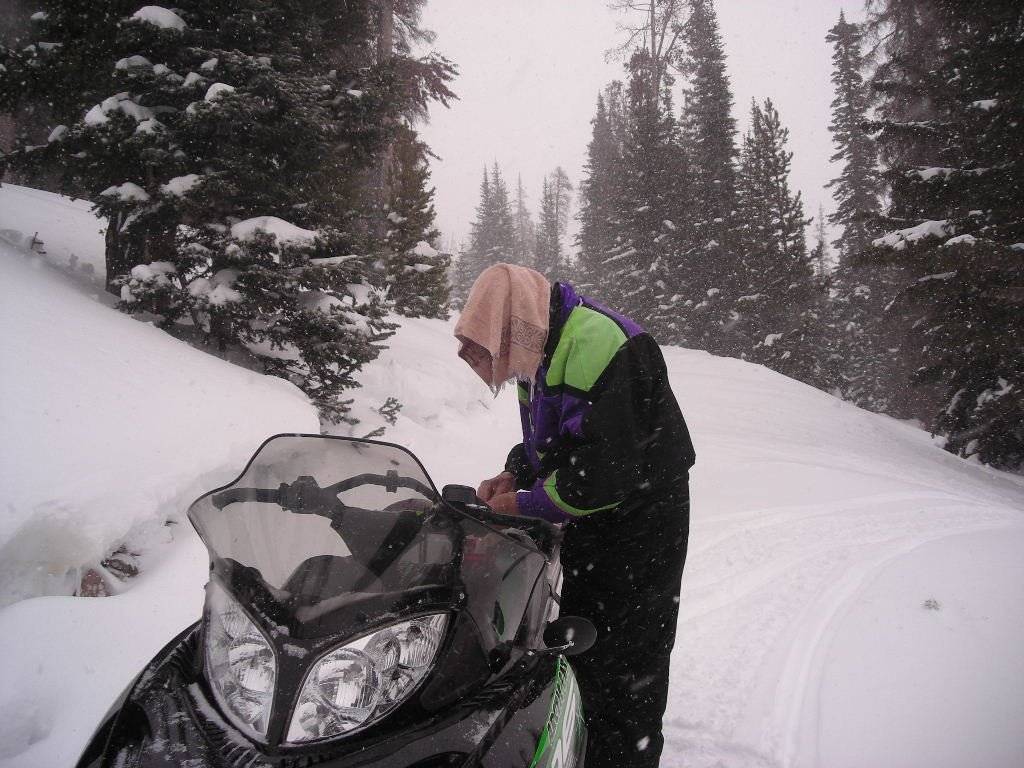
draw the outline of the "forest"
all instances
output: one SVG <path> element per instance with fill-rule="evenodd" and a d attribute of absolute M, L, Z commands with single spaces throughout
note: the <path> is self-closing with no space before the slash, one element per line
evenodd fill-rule
<path fill-rule="evenodd" d="M 172 10 L 120 0 L 52 0 L 31 4 L 19 0 L 7 6 L 0 60 L 0 112 L 4 113 L 6 178 L 90 200 L 105 224 L 105 285 L 122 308 L 207 351 L 294 382 L 314 401 L 326 423 L 347 421 L 360 368 L 378 356 L 400 317 L 448 317 L 482 268 L 501 261 L 532 266 L 639 320 L 659 341 L 759 363 L 868 409 L 925 425 L 955 454 L 1008 470 L 1024 466 L 1024 100 L 1024 10 L 1013 0 L 970 3 L 953 0 L 868 0 L 857 24 L 840 14 L 826 39 L 834 52 L 831 134 L 841 172 L 831 183 L 833 210 L 809 212 L 792 183 L 787 124 L 768 94 L 748 105 L 735 105 L 714 0 L 619 0 L 622 76 L 596 95 L 585 175 L 574 182 L 560 166 L 547 174 L 532 213 L 522 183 L 494 164 L 482 169 L 477 215 L 461 248 L 442 247 L 429 168 L 434 155 L 417 130 L 431 110 L 457 99 L 457 66 L 436 50 L 421 18 L 426 0 L 284 0 L 183 0 Z M 750 111 L 743 136 L 737 131 L 737 109 Z"/>

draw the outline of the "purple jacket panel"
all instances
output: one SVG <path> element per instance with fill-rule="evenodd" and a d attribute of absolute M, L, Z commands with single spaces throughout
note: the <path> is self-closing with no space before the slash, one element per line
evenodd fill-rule
<path fill-rule="evenodd" d="M 547 366 L 543 364 L 537 373 L 536 382 L 530 391 L 529 403 L 519 402 L 526 457 L 535 471 L 540 472 L 542 455 L 557 447 L 565 440 L 581 439 L 583 422 L 591 406 L 590 401 L 573 393 L 564 391 L 549 392 L 546 386 Z M 629 339 L 643 332 L 642 328 L 631 320 L 577 294 L 570 284 L 558 283 L 562 301 L 553 315 L 551 333 L 556 335 L 564 325 L 573 309 L 581 305 L 595 310 L 615 320 Z M 518 492 L 517 501 L 522 514 L 558 523 L 566 522 L 573 517 L 554 504 L 544 487 L 545 477 L 540 475 L 530 489 Z"/>

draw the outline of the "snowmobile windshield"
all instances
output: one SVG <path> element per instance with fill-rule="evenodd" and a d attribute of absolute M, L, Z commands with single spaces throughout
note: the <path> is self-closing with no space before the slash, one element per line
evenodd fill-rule
<path fill-rule="evenodd" d="M 483 523 L 445 505 L 417 458 L 399 446 L 368 441 L 305 435 L 280 435 L 265 442 L 236 481 L 196 500 L 187 514 L 209 550 L 213 567 L 224 583 L 251 582 L 282 611 L 287 624 L 315 622 L 330 613 L 367 599 L 413 592 L 422 595 L 448 593 L 476 603 L 491 617 L 498 611 L 514 631 L 546 559 L 528 539 Z M 498 636 L 506 632 L 496 625 Z"/>

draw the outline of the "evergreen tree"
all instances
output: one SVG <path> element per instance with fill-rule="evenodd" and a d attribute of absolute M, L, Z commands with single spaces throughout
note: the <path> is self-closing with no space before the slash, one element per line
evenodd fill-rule
<path fill-rule="evenodd" d="M 619 227 L 615 243 L 604 261 L 603 294 L 607 301 L 626 312 L 664 338 L 663 330 L 678 310 L 666 301 L 672 288 L 665 282 L 674 261 L 671 237 L 679 209 L 680 182 L 686 176 L 682 170 L 675 121 L 666 98 L 668 89 L 659 94 L 650 94 L 651 83 L 657 81 L 648 70 L 655 64 L 644 51 L 638 51 L 629 62 L 630 78 L 625 135 L 623 143 L 620 184 L 614 201 L 616 208 L 613 217 Z"/>
<path fill-rule="evenodd" d="M 693 211 L 693 242 L 689 246 L 690 274 L 684 292 L 704 305 L 693 319 L 689 343 L 720 351 L 729 345 L 719 337 L 727 321 L 731 301 L 741 295 L 741 279 L 734 236 L 736 229 L 736 123 L 732 115 L 733 97 L 726 67 L 726 59 L 713 0 L 690 0 L 690 15 L 684 28 L 688 86 L 684 92 L 686 98 L 681 121 L 691 160 Z"/>
<path fill-rule="evenodd" d="M 620 126 L 624 123 L 624 116 L 615 114 L 614 110 L 621 107 L 621 99 L 616 98 L 616 91 L 621 90 L 620 84 L 612 83 L 598 97 L 596 115 L 592 122 L 592 137 L 588 146 L 584 177 L 580 184 L 578 219 L 581 225 L 576 245 L 579 249 L 578 280 L 583 288 L 599 296 L 604 295 L 605 262 L 615 246 L 617 233 L 619 229 L 617 197 L 621 190 L 623 165 L 622 154 L 622 134 Z"/>
<path fill-rule="evenodd" d="M 816 280 L 805 240 L 805 228 L 809 221 L 804 215 L 800 192 L 793 193 L 789 185 L 792 153 L 786 149 L 788 132 L 769 98 L 763 106 L 752 104 L 751 129 L 744 138 L 738 183 L 739 214 L 744 225 L 741 229 L 746 293 L 737 299 L 735 306 L 740 328 L 747 338 L 746 354 L 752 359 L 792 377 L 820 386 L 826 386 L 829 375 L 823 343 L 825 324 L 822 314 L 823 290 Z"/>
<path fill-rule="evenodd" d="M 540 225 L 537 231 L 536 268 L 551 279 L 556 280 L 564 276 L 568 268 L 567 256 L 564 252 L 563 241 L 568 225 L 572 186 L 566 173 L 561 167 L 557 167 L 552 173 L 543 180 L 540 217 Z"/>
<path fill-rule="evenodd" d="M 397 312 L 406 316 L 446 318 L 448 313 L 449 288 L 447 275 L 448 261 L 433 246 L 439 240 L 439 233 L 434 226 L 436 215 L 433 204 L 434 190 L 428 187 L 430 174 L 428 162 L 429 150 L 411 127 L 404 127 L 393 144 L 387 187 L 390 197 L 387 213 L 388 229 L 386 236 L 387 251 L 385 260 L 386 280 Z"/>
<path fill-rule="evenodd" d="M 531 267 L 535 265 L 536 233 L 536 227 L 526 203 L 525 194 L 521 174 L 517 179 L 516 196 L 513 202 L 514 214 L 514 240 L 513 263 Z"/>
<path fill-rule="evenodd" d="M 457 286 L 460 298 L 464 299 L 477 276 L 487 267 L 500 262 L 512 262 L 516 249 L 516 234 L 506 184 L 496 162 L 489 171 L 485 168 L 480 190 L 480 198 L 476 211 L 476 218 L 472 225 L 469 245 L 460 256 L 459 276 L 461 281 Z"/>
<path fill-rule="evenodd" d="M 927 72 L 908 60 L 919 44 L 906 36 L 903 49 L 890 40 L 887 66 L 880 68 L 882 101 L 876 126 L 891 188 L 891 203 L 884 218 L 893 230 L 874 241 L 876 261 L 900 267 L 901 289 L 890 316 L 904 328 L 903 353 L 921 362 L 914 381 L 941 392 L 931 427 L 946 438 L 947 450 L 1001 467 L 1018 468 L 1024 464 L 1024 339 L 1024 263 L 1021 258 L 1024 238 L 1024 150 L 1020 130 L 1024 113 L 1024 12 L 1019 3 L 1006 0 L 977 4 L 940 0 L 926 3 L 890 0 L 876 9 L 877 15 L 898 21 L 927 19 L 934 27 L 929 34 L 940 43 L 931 55 L 933 65 Z"/>
<path fill-rule="evenodd" d="M 547 176 L 543 178 L 539 222 L 536 235 L 536 269 L 550 279 L 556 279 L 561 271 L 561 246 L 556 202 L 552 184 Z"/>
<path fill-rule="evenodd" d="M 842 259 L 862 252 L 868 247 L 875 232 L 881 186 L 877 171 L 877 151 L 865 128 L 868 119 L 869 97 L 862 75 L 865 64 L 861 50 L 861 33 L 858 26 L 847 22 L 842 11 L 838 22 L 829 32 L 825 40 L 834 47 L 832 83 L 835 87 L 835 97 L 832 103 L 832 119 L 829 126 L 837 150 L 830 160 L 843 163 L 841 175 L 829 183 L 838 207 L 830 217 L 830 223 L 843 227 L 843 234 L 834 243 Z"/>
<path fill-rule="evenodd" d="M 836 331 L 835 342 L 842 364 L 839 385 L 844 397 L 871 410 L 901 416 L 906 393 L 906 362 L 900 352 L 900 343 L 885 321 L 885 308 L 892 300 L 896 291 L 892 270 L 864 264 L 861 257 L 877 233 L 882 186 L 877 167 L 877 148 L 868 135 L 866 127 L 870 100 L 869 91 L 862 74 L 866 64 L 862 50 L 864 34 L 859 26 L 847 22 L 842 12 L 837 23 L 830 29 L 826 39 L 834 49 L 832 81 L 835 89 L 830 127 L 837 151 L 831 159 L 842 164 L 842 174 L 828 183 L 838 207 L 828 220 L 843 229 L 834 244 L 838 250 L 839 262 L 833 279 L 833 312 Z"/>
<path fill-rule="evenodd" d="M 167 328 L 183 334 L 190 326 L 212 350 L 246 347 L 270 371 L 302 386 L 329 422 L 344 419 L 349 406 L 341 397 L 361 365 L 378 354 L 378 342 L 389 334 L 383 299 L 372 287 L 380 278 L 370 254 L 383 246 L 362 236 L 359 176 L 400 125 L 399 116 L 449 94 L 444 84 L 453 71 L 441 60 L 411 62 L 400 83 L 391 65 L 381 70 L 370 65 L 371 23 L 364 5 L 338 7 L 326 0 L 181 2 L 174 10 L 113 0 L 98 10 L 93 3 L 51 0 L 36 18 L 39 43 L 20 51 L 3 51 L 3 66 L 16 76 L 3 80 L 2 98 L 7 105 L 42 96 L 62 123 L 53 130 L 45 147 L 24 147 L 9 159 L 24 170 L 63 168 L 67 190 L 90 199 L 107 222 L 107 280 L 127 311 L 149 310 Z"/>
<path fill-rule="evenodd" d="M 492 188 L 489 171 L 484 167 L 475 218 L 471 226 L 471 231 L 468 244 L 464 244 L 461 250 L 453 273 L 452 284 L 460 303 L 465 301 L 476 277 L 489 265 L 488 258 L 492 236 Z"/>
<path fill-rule="evenodd" d="M 819 212 L 814 222 L 815 244 L 811 252 L 811 262 L 817 277 L 824 279 L 829 273 L 829 247 L 825 225 L 825 215 L 823 206 L 819 204 Z"/>

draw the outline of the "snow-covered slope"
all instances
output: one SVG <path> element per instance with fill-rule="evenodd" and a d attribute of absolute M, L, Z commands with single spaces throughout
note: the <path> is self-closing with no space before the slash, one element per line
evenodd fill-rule
<path fill-rule="evenodd" d="M 318 430 L 316 415 L 302 394 L 287 382 L 250 373 L 197 351 L 162 332 L 101 305 L 40 262 L 0 245 L 0 327 L 2 334 L 0 404 L 0 486 L 5 494 L 0 519 L 0 605 L 40 594 L 71 594 L 83 568 L 94 565 L 122 540 L 135 550 L 153 536 L 164 537 L 163 519 L 215 478 L 235 470 L 254 444 L 273 431 Z"/>
<path fill-rule="evenodd" d="M 84 282 L 101 285 L 105 274 L 103 258 L 104 247 L 103 222 L 92 214 L 90 202 L 83 200 L 75 200 L 48 192 L 11 184 L 3 184 L 0 188 L 0 244 L 9 239 L 12 232 L 17 232 L 28 238 L 35 236 L 41 241 L 46 260 L 53 265 L 70 272 Z"/>
<path fill-rule="evenodd" d="M 1024 766 L 1024 655 L 1017 649 L 1024 625 L 1024 481 L 944 454 L 921 430 L 863 411 L 760 367 L 688 350 L 665 349 L 672 380 L 694 436 L 699 459 L 692 475 L 693 515 L 666 725 L 665 768 Z M 199 614 L 206 564 L 204 550 L 187 526 L 173 526 L 176 540 L 120 595 L 107 599 L 48 597 L 20 601 L 0 613 L 0 766 L 70 766 L 112 699 L 153 652 Z M 260 422 L 282 407 L 287 421 L 292 395 L 276 384 L 223 365 L 97 305 L 92 308 L 120 326 L 127 322 L 153 356 L 108 398 L 99 395 L 125 376 L 101 377 L 92 364 L 124 373 L 107 341 L 89 342 L 62 390 L 50 380 L 60 369 L 42 353 L 49 346 L 74 337 L 79 315 L 52 309 L 37 353 L 16 344 L 4 321 L 2 361 L 34 353 L 35 386 L 82 398 L 46 415 L 38 410 L 35 423 L 51 421 L 46 442 L 3 429 L 50 461 L 41 446 L 56 446 L 85 458 L 106 456 L 106 430 L 130 431 L 139 411 L 188 458 L 199 483 L 214 483 L 202 471 L 240 467 L 265 434 L 281 428 Z M 499 469 L 519 430 L 513 392 L 494 399 L 457 358 L 449 322 L 407 320 L 385 354 L 364 373 L 356 411 L 367 415 L 394 395 L 404 406 L 385 438 L 412 447 L 438 482 L 475 482 Z M 222 381 L 246 392 L 245 419 L 232 427 L 230 413 L 212 429 L 191 429 L 212 418 L 213 407 L 197 419 L 195 382 Z M 160 407 L 143 408 L 141 396 L 123 409 L 124 422 L 88 413 L 98 403 L 133 397 L 159 384 Z M 184 500 L 172 494 L 135 499 L 125 510 L 152 515 Z M 46 275 L 19 268 L 26 294 L 55 292 Z M 122 482 L 95 482 L 95 499 L 118 504 Z M 132 456 L 117 454 L 117 461 L 147 461 L 153 442 Z M 61 295 L 60 307 L 88 299 Z M 62 438 L 58 423 L 72 424 Z M 146 365 L 162 372 L 147 378 Z"/>

